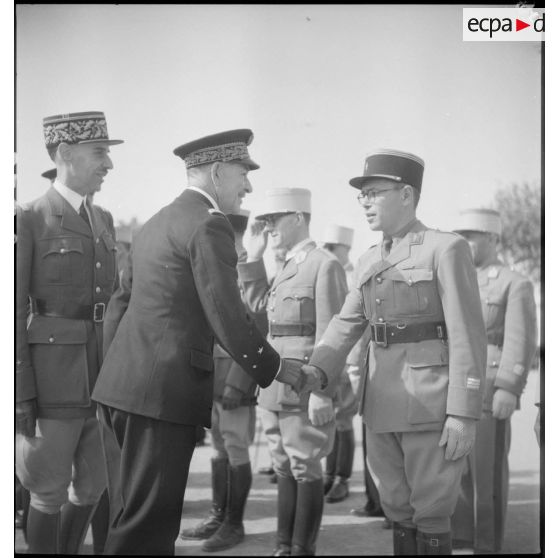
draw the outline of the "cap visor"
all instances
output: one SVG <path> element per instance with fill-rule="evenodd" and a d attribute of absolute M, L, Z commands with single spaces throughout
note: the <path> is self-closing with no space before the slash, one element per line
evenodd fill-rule
<path fill-rule="evenodd" d="M 107 139 L 94 139 L 90 140 L 86 140 L 77 142 L 80 144 L 91 143 L 101 143 L 109 145 L 116 145 L 124 143 L 124 140 L 119 140 L 113 139 L 115 140 Z"/>

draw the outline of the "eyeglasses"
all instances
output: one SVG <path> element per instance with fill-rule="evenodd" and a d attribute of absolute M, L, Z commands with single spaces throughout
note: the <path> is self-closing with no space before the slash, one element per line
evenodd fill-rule
<path fill-rule="evenodd" d="M 361 191 L 357 197 L 357 199 L 362 206 L 366 205 L 370 202 L 375 201 L 378 195 L 378 194 L 386 192 L 399 190 L 403 186 L 399 186 L 395 188 L 389 188 L 373 190 L 369 190 L 365 192 Z"/>
<path fill-rule="evenodd" d="M 295 214 L 297 212 L 286 212 L 288 213 L 273 214 L 266 216 L 262 219 L 264 222 L 266 226 L 270 226 L 271 227 L 275 226 L 278 221 L 283 217 L 289 215 Z"/>

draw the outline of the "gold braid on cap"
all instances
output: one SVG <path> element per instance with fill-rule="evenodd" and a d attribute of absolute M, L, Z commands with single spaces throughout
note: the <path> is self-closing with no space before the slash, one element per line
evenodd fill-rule
<path fill-rule="evenodd" d="M 221 161 L 225 162 L 235 160 L 239 160 L 249 158 L 248 150 L 246 144 L 242 142 L 233 142 L 235 143 L 224 144 L 219 146 L 201 149 L 188 154 L 184 159 L 187 168 L 217 161 Z"/>
<path fill-rule="evenodd" d="M 46 147 L 50 147 L 65 142 L 71 144 L 80 142 L 108 140 L 108 134 L 106 120 L 103 118 L 90 118 L 86 119 L 68 120 L 61 122 L 45 123 L 43 127 Z"/>

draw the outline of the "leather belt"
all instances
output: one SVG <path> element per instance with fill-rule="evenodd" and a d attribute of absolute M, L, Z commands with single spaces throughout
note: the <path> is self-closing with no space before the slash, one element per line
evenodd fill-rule
<path fill-rule="evenodd" d="M 310 323 L 275 323 L 271 322 L 269 326 L 269 333 L 271 337 L 282 336 L 314 336 L 316 328 L 314 324 Z"/>
<path fill-rule="evenodd" d="M 37 314 L 47 317 L 51 317 L 71 319 L 88 320 L 101 323 L 104 319 L 106 306 L 105 303 L 97 303 L 94 305 L 81 305 L 73 303 L 69 301 L 61 301 L 55 302 L 42 299 L 34 299 L 34 305 Z"/>
<path fill-rule="evenodd" d="M 490 334 L 487 336 L 487 340 L 488 344 L 493 345 L 500 347 L 504 346 L 503 345 L 503 335 L 499 334 Z"/>
<path fill-rule="evenodd" d="M 390 344 L 397 343 L 408 343 L 434 339 L 447 340 L 447 330 L 444 322 L 431 322 L 411 324 L 399 324 L 395 325 L 377 322 L 371 323 L 372 335 L 372 341 L 378 345 L 386 347 Z"/>

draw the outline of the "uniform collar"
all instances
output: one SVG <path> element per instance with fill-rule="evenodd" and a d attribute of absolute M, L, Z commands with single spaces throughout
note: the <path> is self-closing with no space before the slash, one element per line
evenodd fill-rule
<path fill-rule="evenodd" d="M 396 245 L 411 231 L 418 221 L 415 216 L 413 219 L 391 236 L 394 242 L 394 246 Z M 384 238 L 387 238 L 385 234 L 384 233 Z"/>
<path fill-rule="evenodd" d="M 76 192 L 72 190 L 65 185 L 57 178 L 53 183 L 53 187 L 73 208 L 77 212 L 79 212 L 79 208 L 83 202 L 87 208 L 86 200 L 86 196 L 82 196 Z"/>
<path fill-rule="evenodd" d="M 188 186 L 187 189 L 190 190 L 197 192 L 205 197 L 210 203 L 213 208 L 221 212 L 221 211 L 215 199 L 203 190 L 197 187 L 193 186 Z"/>
<path fill-rule="evenodd" d="M 313 242 L 311 238 L 307 236 L 307 238 L 301 241 L 288 251 L 286 255 L 286 262 L 288 261 L 295 256 L 299 252 L 303 250 L 309 243 Z"/>

